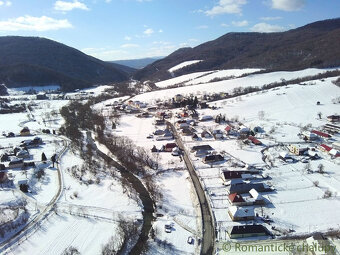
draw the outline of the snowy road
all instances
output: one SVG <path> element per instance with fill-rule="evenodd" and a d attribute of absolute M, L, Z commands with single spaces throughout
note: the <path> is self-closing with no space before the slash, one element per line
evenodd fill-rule
<path fill-rule="evenodd" d="M 195 188 L 199 201 L 201 209 L 203 221 L 203 234 L 202 241 L 201 254 L 213 254 L 214 249 L 215 235 L 215 230 L 212 216 L 210 212 L 208 201 L 206 197 L 203 189 L 193 166 L 185 150 L 185 148 L 180 137 L 175 128 L 169 121 L 168 124 L 171 128 L 175 136 L 176 142 L 178 146 L 184 153 L 184 157 L 183 157 L 189 172 Z"/>

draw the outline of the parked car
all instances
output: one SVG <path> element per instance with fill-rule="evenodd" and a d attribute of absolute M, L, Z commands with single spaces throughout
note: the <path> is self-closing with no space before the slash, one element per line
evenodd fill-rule
<path fill-rule="evenodd" d="M 171 225 L 167 224 L 165 224 L 165 232 L 167 233 L 171 233 Z"/>
<path fill-rule="evenodd" d="M 147 139 L 152 139 L 153 137 L 153 135 L 151 134 L 147 136 Z"/>
<path fill-rule="evenodd" d="M 172 156 L 179 156 L 181 152 L 179 148 L 178 147 L 174 147 L 176 148 L 173 148 L 171 155 L 172 153 Z"/>
<path fill-rule="evenodd" d="M 193 244 L 194 242 L 194 241 L 193 237 L 189 236 L 187 240 L 188 245 L 189 244 Z"/>

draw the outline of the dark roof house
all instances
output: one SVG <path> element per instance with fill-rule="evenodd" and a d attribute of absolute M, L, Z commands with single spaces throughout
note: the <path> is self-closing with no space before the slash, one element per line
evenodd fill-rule
<path fill-rule="evenodd" d="M 224 157 L 222 155 L 218 154 L 214 155 L 208 155 L 204 157 L 203 162 L 207 164 L 210 163 L 212 163 L 224 161 Z"/>
<path fill-rule="evenodd" d="M 262 236 L 266 236 L 270 235 L 270 233 L 267 229 L 267 228 L 262 225 L 242 225 L 240 226 L 235 226 L 231 227 L 228 231 L 228 234 L 231 239 L 242 238 L 251 237 Z"/>
<path fill-rule="evenodd" d="M 191 148 L 191 152 L 194 152 L 200 150 L 213 151 L 214 149 L 209 145 L 197 145 L 199 146 L 194 146 Z"/>

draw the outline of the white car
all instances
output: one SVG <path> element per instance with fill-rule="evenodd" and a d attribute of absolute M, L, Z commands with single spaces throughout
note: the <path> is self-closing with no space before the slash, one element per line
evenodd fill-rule
<path fill-rule="evenodd" d="M 171 155 L 172 154 L 174 156 L 179 156 L 180 155 L 180 151 L 178 147 L 177 147 L 173 148 Z"/>
<path fill-rule="evenodd" d="M 187 242 L 189 244 L 193 244 L 194 242 L 194 241 L 193 237 L 189 236 Z"/>

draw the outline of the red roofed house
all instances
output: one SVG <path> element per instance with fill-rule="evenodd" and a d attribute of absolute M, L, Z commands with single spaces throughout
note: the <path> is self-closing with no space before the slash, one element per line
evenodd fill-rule
<path fill-rule="evenodd" d="M 262 142 L 255 138 L 256 137 L 250 136 L 248 138 L 253 144 L 257 145 L 261 145 L 262 143 Z"/>
<path fill-rule="evenodd" d="M 167 143 L 164 147 L 164 151 L 168 152 L 172 152 L 173 148 L 177 147 L 177 144 L 175 143 Z"/>
<path fill-rule="evenodd" d="M 240 194 L 235 193 L 231 193 L 233 194 L 228 195 L 228 198 L 231 204 L 234 205 L 241 205 L 245 203 L 245 201 Z"/>
<path fill-rule="evenodd" d="M 225 129 L 226 133 L 229 134 L 229 132 L 233 129 L 229 126 L 228 125 Z"/>
<path fill-rule="evenodd" d="M 312 130 L 311 133 L 313 133 L 317 135 L 322 137 L 329 138 L 332 136 L 328 134 L 320 131 L 314 130 Z"/>
<path fill-rule="evenodd" d="M 323 152 L 328 152 L 332 150 L 332 148 L 331 147 L 324 144 L 321 144 L 320 146 L 320 150 L 325 151 Z"/>

